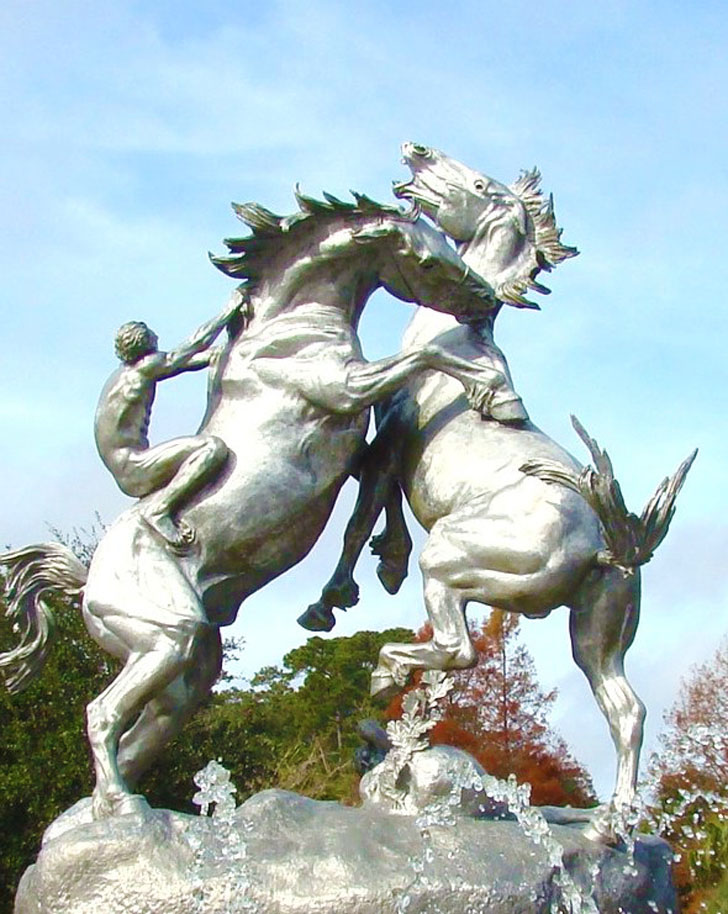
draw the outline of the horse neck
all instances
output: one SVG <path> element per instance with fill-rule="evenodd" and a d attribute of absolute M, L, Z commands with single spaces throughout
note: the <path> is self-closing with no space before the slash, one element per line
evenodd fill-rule
<path fill-rule="evenodd" d="M 315 244 L 301 252 L 299 257 L 278 257 L 272 260 L 251 289 L 251 318 L 247 332 L 257 332 L 269 325 L 281 322 L 312 319 L 327 324 L 345 325 L 355 331 L 366 301 L 379 283 L 369 263 L 373 256 L 364 247 L 351 242 L 348 251 L 342 243 L 340 250 L 332 253 Z M 352 257 L 352 249 L 357 256 Z"/>
<path fill-rule="evenodd" d="M 508 216 L 487 222 L 480 226 L 471 240 L 458 244 L 458 252 L 464 262 L 487 281 L 496 291 L 496 295 L 507 284 L 522 282 L 528 282 L 538 266 L 535 247 L 532 241 L 520 231 L 514 219 Z"/>
<path fill-rule="evenodd" d="M 491 226 L 489 231 L 482 228 L 471 241 L 458 244 L 458 252 L 464 263 L 480 275 L 497 291 L 504 284 L 524 275 L 526 269 L 524 265 L 536 260 L 531 243 L 519 233 L 516 226 L 507 223 L 497 226 L 497 231 Z M 458 318 L 445 313 L 418 307 L 406 330 L 403 340 L 404 347 L 421 345 L 458 326 Z M 492 338 L 493 326 L 498 310 L 494 310 L 489 321 L 481 325 L 480 331 Z"/>
<path fill-rule="evenodd" d="M 428 308 L 420 306 L 416 310 L 405 331 L 403 338 L 403 348 L 409 348 L 426 344 L 442 334 L 457 327 L 459 323 L 454 316 Z"/>

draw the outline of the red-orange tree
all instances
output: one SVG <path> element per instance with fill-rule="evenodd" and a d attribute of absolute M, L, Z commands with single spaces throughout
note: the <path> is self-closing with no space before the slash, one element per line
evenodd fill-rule
<path fill-rule="evenodd" d="M 471 638 L 478 653 L 478 663 L 473 669 L 454 672 L 455 686 L 447 698 L 443 719 L 431 730 L 430 740 L 433 745 L 446 744 L 462 748 L 477 758 L 488 773 L 504 778 L 513 773 L 519 782 L 532 784 L 532 803 L 539 805 L 568 805 L 582 807 L 593 805 L 596 801 L 589 774 L 570 754 L 564 741 L 549 724 L 548 716 L 557 694 L 556 690 L 545 693 L 538 683 L 532 658 L 523 644 L 519 643 L 519 617 L 494 609 L 480 625 L 471 625 Z M 392 702 L 388 712 L 391 718 L 401 714 L 401 696 Z M 418 633 L 418 640 L 427 640 L 432 634 L 427 626 Z"/>
<path fill-rule="evenodd" d="M 728 782 L 728 644 L 727 639 L 708 662 L 693 668 L 688 678 L 683 681 L 677 701 L 665 716 L 666 729 L 660 736 L 661 750 L 653 757 L 651 769 L 659 784 L 659 791 L 663 798 L 678 790 L 712 792 L 725 794 Z"/>

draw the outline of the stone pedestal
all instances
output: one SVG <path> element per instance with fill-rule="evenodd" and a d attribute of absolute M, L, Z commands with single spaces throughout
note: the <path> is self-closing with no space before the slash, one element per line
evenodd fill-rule
<path fill-rule="evenodd" d="M 277 789 L 257 794 L 239 807 L 230 825 L 215 818 L 199 818 L 158 809 L 97 822 L 87 821 L 88 811 L 80 804 L 49 828 L 38 861 L 25 872 L 16 897 L 15 914 L 235 914 L 388 914 L 436 912 L 451 914 L 545 914 L 560 891 L 544 851 L 524 835 L 516 822 L 461 817 L 454 826 L 433 825 L 423 829 L 414 816 L 393 816 L 376 807 L 353 808 L 313 800 Z M 591 894 L 599 914 L 667 914 L 678 911 L 670 877 L 670 850 L 659 838 L 645 837 L 638 839 L 633 867 L 624 852 L 597 845 L 584 837 L 582 823 L 550 825 L 563 850 L 565 867 L 585 893 Z"/>

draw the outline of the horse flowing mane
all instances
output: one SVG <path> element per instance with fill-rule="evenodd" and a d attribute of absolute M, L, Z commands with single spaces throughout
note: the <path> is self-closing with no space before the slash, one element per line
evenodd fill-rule
<path fill-rule="evenodd" d="M 416 210 L 406 211 L 396 206 L 381 204 L 362 194 L 352 191 L 353 203 L 343 201 L 328 193 L 323 193 L 324 200 L 318 200 L 303 194 L 297 185 L 294 194 L 300 208 L 298 212 L 286 217 L 279 216 L 257 203 L 231 204 L 236 216 L 252 230 L 252 234 L 239 238 L 226 238 L 223 242 L 230 252 L 228 256 L 209 255 L 211 262 L 226 275 L 246 281 L 250 290 L 260 280 L 270 265 L 271 255 L 280 249 L 281 244 L 294 239 L 298 242 L 300 230 L 328 224 L 334 220 L 347 221 L 363 217 L 385 216 L 413 222 L 417 215 Z"/>
<path fill-rule="evenodd" d="M 536 168 L 522 172 L 519 177 L 509 188 L 522 202 L 533 225 L 533 236 L 529 231 L 529 239 L 533 249 L 532 254 L 516 276 L 498 285 L 497 292 L 499 298 L 518 307 L 538 308 L 538 304 L 528 301 L 523 294 L 530 289 L 543 294 L 549 294 L 551 290 L 535 280 L 541 270 L 549 272 L 565 259 L 579 255 L 576 247 L 568 246 L 561 243 L 562 230 L 556 224 L 553 202 L 553 195 L 546 196 L 540 188 L 541 172 Z"/>

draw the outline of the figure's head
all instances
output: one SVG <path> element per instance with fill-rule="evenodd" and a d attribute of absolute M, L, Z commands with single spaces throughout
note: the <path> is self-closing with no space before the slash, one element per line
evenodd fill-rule
<path fill-rule="evenodd" d="M 144 356 L 157 351 L 158 339 L 156 335 L 144 322 L 136 321 L 130 321 L 121 326 L 117 332 L 115 339 L 115 351 L 120 360 L 127 364 L 132 364 Z"/>
<path fill-rule="evenodd" d="M 546 293 L 550 290 L 534 281 L 537 274 L 578 253 L 576 249 L 560 244 L 561 231 L 556 226 L 551 198 L 544 197 L 540 190 L 540 173 L 536 170 L 525 172 L 512 186 L 507 186 L 458 162 L 435 149 L 408 142 L 402 145 L 403 159 L 412 174 L 412 180 L 394 184 L 394 195 L 415 201 L 438 226 L 457 243 L 460 255 L 495 287 L 499 299 L 524 307 L 537 307 L 521 295 L 529 288 Z"/>

